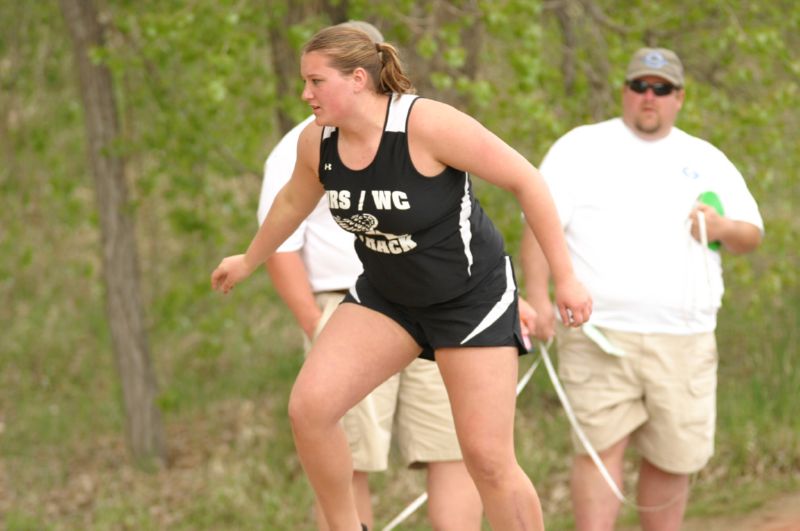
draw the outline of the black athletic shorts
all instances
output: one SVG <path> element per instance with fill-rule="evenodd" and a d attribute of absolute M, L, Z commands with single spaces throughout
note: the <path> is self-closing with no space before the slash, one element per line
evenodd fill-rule
<path fill-rule="evenodd" d="M 355 303 L 382 313 L 401 325 L 422 348 L 421 358 L 434 359 L 434 351 L 439 348 L 460 347 L 483 347 L 514 346 L 522 354 L 527 353 L 521 334 L 518 309 L 518 293 L 510 258 L 506 256 L 474 289 L 451 300 L 424 307 L 412 307 L 393 303 L 379 294 L 363 273 L 342 301 Z"/>

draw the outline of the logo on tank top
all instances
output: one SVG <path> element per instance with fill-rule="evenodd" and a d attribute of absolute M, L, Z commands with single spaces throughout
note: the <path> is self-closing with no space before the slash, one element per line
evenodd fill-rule
<path fill-rule="evenodd" d="M 411 206 L 406 193 L 401 191 L 383 190 L 371 190 L 368 196 L 366 190 L 361 190 L 358 199 L 357 211 L 362 211 L 364 206 L 365 200 L 369 197 L 373 207 L 377 210 L 409 210 Z M 350 209 L 352 205 L 351 194 L 349 190 L 329 190 L 326 192 L 328 199 L 328 204 L 331 209 Z"/>
<path fill-rule="evenodd" d="M 379 220 L 373 214 L 362 212 L 368 191 L 362 190 L 359 195 L 357 207 L 358 212 L 349 216 L 333 214 L 334 219 L 341 228 L 356 235 L 359 240 L 369 249 L 375 252 L 386 254 L 401 254 L 418 247 L 409 234 L 398 235 L 378 230 Z M 405 192 L 385 190 L 372 190 L 369 197 L 375 210 L 407 210 L 411 208 Z M 330 210 L 349 210 L 352 206 L 350 190 L 329 190 L 327 193 Z"/>

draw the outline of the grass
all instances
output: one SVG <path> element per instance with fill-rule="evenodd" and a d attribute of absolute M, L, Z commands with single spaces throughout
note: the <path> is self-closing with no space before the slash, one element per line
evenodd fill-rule
<path fill-rule="evenodd" d="M 4 336 L 0 369 L 0 513 L 5 530 L 230 529 L 311 529 L 310 493 L 293 449 L 285 410 L 291 382 L 301 363 L 301 346 L 291 319 L 262 274 L 248 281 L 247 287 L 224 299 L 208 292 L 205 262 L 184 263 L 193 273 L 172 281 L 148 303 L 152 355 L 160 385 L 160 399 L 168 441 L 169 465 L 150 474 L 132 467 L 123 442 L 119 390 L 103 314 L 102 290 L 88 278 L 79 283 L 87 295 L 79 300 L 68 278 L 29 276 L 21 290 L 27 295 L 3 311 L 15 316 Z M 689 509 L 690 517 L 748 510 L 778 493 L 797 488 L 800 481 L 800 422 L 794 413 L 800 374 L 791 361 L 797 359 L 796 309 L 800 301 L 796 298 L 782 301 L 787 311 L 757 322 L 749 317 L 753 309 L 732 299 L 721 315 L 719 335 L 721 352 L 717 454 L 696 480 Z M 542 367 L 519 398 L 516 438 L 521 465 L 537 484 L 550 530 L 571 529 L 567 483 L 570 450 L 566 419 Z M 397 468 L 372 478 L 376 516 L 384 524 L 423 490 L 424 474 Z M 411 517 L 403 529 L 427 529 L 423 510 Z M 534 360 L 528 356 L 521 361 L 523 370 Z M 624 521 L 635 521 L 628 510 Z M 625 475 L 632 482 L 633 468 Z"/>
<path fill-rule="evenodd" d="M 294 452 L 286 414 L 287 395 L 302 361 L 300 340 L 291 319 L 262 273 L 225 298 L 209 292 L 207 276 L 222 255 L 244 247 L 252 227 L 258 183 L 254 180 L 220 179 L 205 199 L 183 205 L 215 230 L 197 230 L 190 224 L 175 224 L 167 211 L 175 200 L 161 200 L 161 189 L 136 200 L 143 293 L 152 361 L 159 381 L 159 396 L 168 447 L 168 467 L 148 473 L 133 467 L 124 445 L 121 397 L 104 309 L 99 237 L 90 184 L 79 180 L 66 190 L 53 185 L 50 173 L 28 152 L 25 180 L 0 168 L 0 322 L 4 324 L 0 344 L 0 528 L 8 530 L 124 530 L 311 529 L 311 495 Z M 696 481 L 688 514 L 707 515 L 747 510 L 779 492 L 798 488 L 800 481 L 800 420 L 795 413 L 800 379 L 797 363 L 799 296 L 797 290 L 796 221 L 786 211 L 764 208 L 774 229 L 757 256 L 727 261 L 729 294 L 719 320 L 720 370 L 717 454 Z M 516 440 L 519 461 L 537 486 L 551 531 L 572 528 L 567 485 L 570 450 L 568 424 L 542 367 L 518 400 Z M 424 474 L 395 467 L 386 474 L 373 475 L 374 507 L 379 523 L 385 523 L 423 490 Z M 519 212 L 500 191 L 484 190 L 483 203 L 505 231 L 510 250 L 517 248 Z M 86 173 L 72 157 L 54 166 L 62 177 Z M 423 510 L 409 518 L 404 530 L 428 529 Z M 626 473 L 630 491 L 633 470 Z"/>
<path fill-rule="evenodd" d="M 136 215 L 150 353 L 158 380 L 169 457 L 166 468 L 147 472 L 133 466 L 124 444 L 120 391 L 104 309 L 99 230 L 91 180 L 85 164 L 80 101 L 74 90 L 66 42 L 53 7 L 43 2 L 41 10 L 27 7 L 8 20 L 42 47 L 30 47 L 12 31 L 3 48 L 8 92 L 2 92 L 0 194 L 0 530 L 124 530 L 311 529 L 310 494 L 294 452 L 285 411 L 290 385 L 302 361 L 300 341 L 290 318 L 262 273 L 225 299 L 209 292 L 207 275 L 222 255 L 244 247 L 253 227 L 257 180 L 221 174 L 209 164 L 204 142 L 177 152 L 194 162 L 176 160 L 163 153 L 131 152 L 129 174 Z M 689 516 L 745 512 L 777 494 L 800 487 L 800 418 L 795 413 L 800 385 L 798 342 L 798 220 L 793 214 L 798 185 L 792 151 L 782 140 L 792 138 L 792 98 L 750 97 L 756 107 L 742 105 L 738 112 L 763 115 L 770 128 L 752 127 L 727 110 L 737 107 L 716 86 L 712 95 L 689 105 L 709 108 L 709 114 L 684 114 L 715 134 L 724 151 L 735 155 L 760 203 L 768 229 L 764 248 L 750 258 L 725 260 L 729 294 L 719 320 L 720 370 L 717 453 L 694 484 Z M 540 368 L 518 403 L 516 441 L 519 461 L 538 487 L 550 530 L 572 529 L 567 484 L 570 449 L 567 422 L 544 371 Z M 397 468 L 372 478 L 375 512 L 384 523 L 422 491 L 423 474 Z M 479 186 L 482 202 L 515 250 L 519 237 L 519 211 L 502 191 Z M 403 530 L 427 529 L 423 512 L 411 516 Z M 126 124 L 133 130 L 159 124 L 141 118 Z M 514 112 L 515 123 L 533 124 L 552 117 L 548 114 L 520 121 Z M 517 140 L 530 150 L 529 127 Z M 130 107 L 131 118 L 153 107 Z M 215 128 L 203 120 L 203 140 Z M 625 473 L 630 492 L 633 465 Z M 155 173 L 161 161 L 166 174 Z"/>

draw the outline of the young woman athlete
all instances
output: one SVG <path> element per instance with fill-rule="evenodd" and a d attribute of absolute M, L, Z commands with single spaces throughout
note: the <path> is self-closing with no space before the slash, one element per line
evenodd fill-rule
<path fill-rule="evenodd" d="M 388 43 L 375 44 L 365 32 L 336 25 L 318 32 L 304 47 L 300 66 L 305 85 L 302 96 L 317 118 L 300 135 L 296 168 L 245 253 L 225 258 L 211 275 L 212 288 L 226 293 L 260 266 L 315 206 L 324 192 L 337 224 L 356 235 L 356 249 L 365 271 L 326 325 L 298 375 L 290 397 L 289 412 L 298 455 L 332 530 L 357 531 L 360 527 L 351 489 L 352 461 L 339 419 L 371 390 L 412 361 L 420 351 L 434 353 L 447 389 L 465 462 L 477 486 L 493 530 L 543 529 L 541 506 L 534 487 L 516 461 L 513 436 L 518 353 L 524 352 L 519 322 L 517 290 L 509 257 L 505 253 L 502 238 L 474 197 L 470 175 L 475 175 L 514 194 L 545 253 L 555 282 L 556 302 L 564 322 L 577 327 L 590 318 L 591 298 L 575 278 L 552 200 L 540 174 L 528 161 L 474 119 L 445 104 L 413 95 L 413 86 L 404 73 L 396 49 Z"/>

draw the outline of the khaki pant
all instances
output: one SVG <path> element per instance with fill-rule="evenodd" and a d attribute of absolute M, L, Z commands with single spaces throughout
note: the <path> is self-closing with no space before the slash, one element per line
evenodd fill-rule
<path fill-rule="evenodd" d="M 605 353 L 579 329 L 568 329 L 560 325 L 557 332 L 559 359 L 559 375 L 579 423 L 596 450 L 603 451 L 629 434 L 633 446 L 650 462 L 665 471 L 684 474 L 696 472 L 705 465 L 713 453 L 716 412 L 716 390 L 718 355 L 713 332 L 687 335 L 629 333 L 598 328 L 612 344 L 625 352 L 624 358 Z M 578 452 L 584 451 L 573 433 L 573 441 Z"/>

